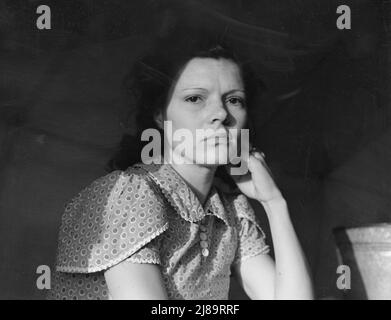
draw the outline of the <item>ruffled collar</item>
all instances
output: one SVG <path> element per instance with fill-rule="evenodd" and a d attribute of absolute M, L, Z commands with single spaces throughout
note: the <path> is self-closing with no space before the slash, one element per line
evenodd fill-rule
<path fill-rule="evenodd" d="M 212 186 L 204 206 L 204 208 L 198 198 L 181 176 L 171 165 L 167 164 L 158 165 L 156 164 L 138 164 L 133 167 L 141 168 L 150 176 L 160 189 L 167 200 L 173 206 L 183 219 L 192 222 L 197 222 L 203 219 L 207 215 L 214 215 L 223 221 L 226 225 L 230 225 L 230 220 L 227 214 L 227 211 L 224 206 L 218 190 L 214 183 Z"/>

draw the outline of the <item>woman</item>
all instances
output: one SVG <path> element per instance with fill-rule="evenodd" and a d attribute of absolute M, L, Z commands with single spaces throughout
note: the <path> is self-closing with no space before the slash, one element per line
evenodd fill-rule
<path fill-rule="evenodd" d="M 290 220 L 286 202 L 271 176 L 262 153 L 253 150 L 247 160 L 248 172 L 240 176 L 231 176 L 227 161 L 232 158 L 230 146 L 240 141 L 240 135 L 231 135 L 229 144 L 207 138 L 195 141 L 193 156 L 188 156 L 186 164 L 179 164 L 174 161 L 162 164 L 131 164 L 136 159 L 123 159 L 120 154 L 112 164 L 117 168 L 109 174 L 98 179 L 82 191 L 67 206 L 62 220 L 56 269 L 50 298 L 63 299 L 227 299 L 231 272 L 237 279 L 251 299 L 312 299 L 312 287 L 304 256 Z M 164 128 L 164 122 L 171 123 L 173 131 L 185 128 L 195 136 L 196 129 L 230 132 L 246 128 L 259 90 L 257 79 L 246 64 L 240 62 L 240 58 L 221 46 L 215 46 L 210 49 L 195 51 L 193 46 L 178 50 L 156 51 L 158 55 L 147 57 L 137 63 L 129 79 L 135 103 L 140 107 L 137 122 L 140 126 L 139 137 L 145 128 L 158 128 L 167 143 L 162 156 L 167 161 L 169 152 L 175 152 L 178 142 L 170 142 Z M 270 223 L 276 262 L 269 256 L 264 234 L 246 197 L 262 203 Z M 212 157 L 206 162 L 201 161 L 201 150 L 218 150 L 219 157 Z M 136 153 L 140 156 L 143 144 Z M 239 188 L 234 191 L 233 182 Z M 135 154 L 127 152 L 128 158 Z"/>

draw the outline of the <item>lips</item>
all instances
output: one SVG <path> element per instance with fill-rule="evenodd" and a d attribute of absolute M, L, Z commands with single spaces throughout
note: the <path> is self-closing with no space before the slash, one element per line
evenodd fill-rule
<path fill-rule="evenodd" d="M 230 138 L 230 136 L 229 132 L 223 129 L 222 130 L 218 130 L 213 133 L 209 134 L 206 135 L 203 140 L 205 141 L 208 140 L 216 140 L 216 138 L 226 139 L 226 140 Z"/>

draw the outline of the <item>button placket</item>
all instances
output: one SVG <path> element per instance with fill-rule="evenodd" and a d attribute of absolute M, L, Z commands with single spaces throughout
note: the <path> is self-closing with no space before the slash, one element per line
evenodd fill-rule
<path fill-rule="evenodd" d="M 205 221 L 202 221 L 200 225 L 200 241 L 201 253 L 204 258 L 208 257 L 209 253 L 208 245 L 209 246 L 207 239 L 208 239 L 207 233 L 207 227 L 204 225 Z"/>

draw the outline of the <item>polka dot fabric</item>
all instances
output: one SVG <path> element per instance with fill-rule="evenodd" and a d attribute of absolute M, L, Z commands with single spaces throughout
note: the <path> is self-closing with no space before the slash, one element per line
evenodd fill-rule
<path fill-rule="evenodd" d="M 163 210 L 164 204 L 142 176 L 128 172 L 115 171 L 109 175 L 97 180 L 90 186 L 83 190 L 79 196 L 66 207 L 60 231 L 60 239 L 57 261 L 57 271 L 88 273 L 104 270 L 114 265 L 128 257 L 169 227 Z"/>
<path fill-rule="evenodd" d="M 144 263 L 161 264 L 160 255 L 160 243 L 159 239 L 153 239 L 152 241 L 139 250 L 134 254 L 125 260 L 128 262 L 137 263 Z"/>
<path fill-rule="evenodd" d="M 124 171 L 115 171 L 96 180 L 83 190 L 66 205 L 60 230 L 56 269 L 48 299 L 110 299 L 103 271 L 118 263 L 151 263 L 159 265 L 169 299 L 227 299 L 232 264 L 252 256 L 268 252 L 264 234 L 255 220 L 255 216 L 247 200 L 243 195 L 227 196 L 213 186 L 204 208 L 187 185 L 170 165 L 136 165 Z M 201 255 L 201 232 L 203 244 L 208 246 L 208 256 Z"/>
<path fill-rule="evenodd" d="M 244 195 L 240 195 L 232 201 L 239 220 L 238 222 L 239 238 L 238 246 L 235 258 L 234 263 L 242 262 L 251 257 L 255 256 L 259 254 L 267 254 L 270 252 L 270 248 L 265 242 L 265 235 L 262 229 L 258 223 L 254 212 L 247 199 Z"/>

